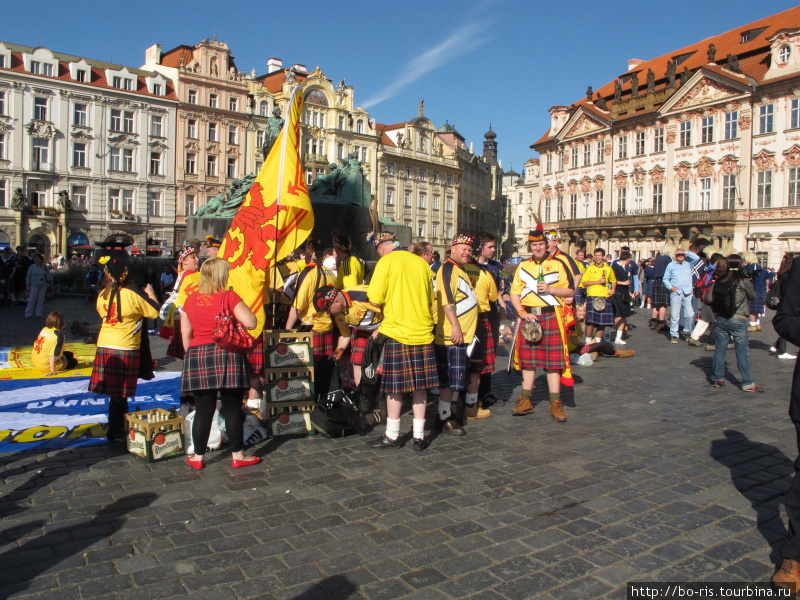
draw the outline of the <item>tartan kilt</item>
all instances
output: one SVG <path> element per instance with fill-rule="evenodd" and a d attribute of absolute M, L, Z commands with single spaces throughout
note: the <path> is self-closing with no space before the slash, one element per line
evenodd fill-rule
<path fill-rule="evenodd" d="M 588 297 L 586 304 L 586 323 L 589 324 L 602 327 L 614 325 L 614 311 L 611 297 L 605 298 L 606 304 L 604 311 L 600 312 L 596 311 L 593 306 L 593 297 Z"/>
<path fill-rule="evenodd" d="M 565 356 L 557 319 L 555 313 L 548 313 L 537 317 L 543 332 L 542 339 L 535 344 L 527 342 L 520 331 L 517 335 L 516 353 L 522 370 L 529 370 L 537 368 L 563 370 L 566 366 Z M 611 310 L 609 305 L 607 310 Z"/>
<path fill-rule="evenodd" d="M 184 359 L 183 370 L 181 378 L 181 392 L 200 390 L 210 390 L 228 388 L 249 388 L 249 382 L 245 368 L 245 356 L 228 351 L 215 344 L 211 343 L 189 348 Z"/>
<path fill-rule="evenodd" d="M 351 353 L 351 363 L 356 366 L 361 366 L 363 362 L 366 345 L 373 332 L 371 331 L 364 331 L 356 330 L 351 333 L 350 351 Z"/>
<path fill-rule="evenodd" d="M 468 365 L 469 360 L 466 353 L 468 344 L 446 346 L 444 345 L 434 345 L 434 350 L 436 361 L 438 379 L 440 388 L 449 388 L 453 390 L 461 391 L 465 389 L 467 384 L 469 370 Z"/>
<path fill-rule="evenodd" d="M 263 335 L 256 342 L 255 346 L 245 355 L 248 372 L 254 375 L 259 375 L 263 376 L 265 363 L 265 351 L 263 341 Z"/>
<path fill-rule="evenodd" d="M 167 356 L 183 359 L 185 355 L 185 351 L 183 347 L 181 328 L 181 319 L 175 318 L 173 325 L 173 334 L 168 346 L 166 353 Z"/>
<path fill-rule="evenodd" d="M 585 303 L 586 299 L 586 292 L 585 288 L 578 287 L 575 289 L 573 301 L 575 305 Z"/>
<path fill-rule="evenodd" d="M 313 360 L 315 367 L 321 364 L 323 360 L 327 360 L 334 350 L 334 338 L 333 329 L 326 332 L 313 332 L 312 344 L 313 350 Z"/>
<path fill-rule="evenodd" d="M 437 366 L 432 343 L 419 345 L 406 345 L 388 337 L 384 346 L 383 368 L 381 380 L 381 391 L 388 393 L 400 393 L 438 387 Z"/>
<path fill-rule="evenodd" d="M 470 373 L 489 374 L 494 372 L 496 357 L 496 350 L 491 321 L 487 313 L 479 313 L 476 335 L 479 340 L 470 359 Z"/>
<path fill-rule="evenodd" d="M 129 398 L 135 396 L 139 371 L 140 355 L 140 350 L 122 350 L 98 347 L 96 354 L 92 373 L 88 388 L 90 392 L 109 396 Z"/>
<path fill-rule="evenodd" d="M 749 314 L 757 315 L 757 316 L 764 312 L 764 297 L 757 294 L 753 300 L 748 300 L 748 304 Z"/>
<path fill-rule="evenodd" d="M 653 300 L 653 306 L 665 307 L 670 305 L 670 292 L 663 283 L 662 278 L 657 278 L 653 280 L 651 296 Z"/>

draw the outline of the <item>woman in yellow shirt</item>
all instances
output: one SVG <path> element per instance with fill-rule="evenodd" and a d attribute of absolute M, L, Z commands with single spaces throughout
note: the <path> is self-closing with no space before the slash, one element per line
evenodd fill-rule
<path fill-rule="evenodd" d="M 62 313 L 53 310 L 47 317 L 45 326 L 39 334 L 32 348 L 31 356 L 33 367 L 39 371 L 46 372 L 48 376 L 54 375 L 59 371 L 75 368 L 78 364 L 72 352 L 63 350 L 64 342 L 63 329 L 65 325 L 65 319 Z"/>

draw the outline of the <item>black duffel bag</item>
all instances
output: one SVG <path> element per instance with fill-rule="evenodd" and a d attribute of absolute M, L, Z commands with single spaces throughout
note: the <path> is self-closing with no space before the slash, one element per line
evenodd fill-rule
<path fill-rule="evenodd" d="M 367 430 L 366 424 L 363 418 L 359 413 L 358 405 L 342 390 L 337 390 L 331 392 L 317 402 L 310 416 L 312 428 L 323 436 L 332 438 L 345 436 L 350 434 L 357 433 L 362 436 L 366 434 Z"/>

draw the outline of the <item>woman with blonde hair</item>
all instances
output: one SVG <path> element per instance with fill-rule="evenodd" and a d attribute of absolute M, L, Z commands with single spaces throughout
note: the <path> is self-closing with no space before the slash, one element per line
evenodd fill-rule
<path fill-rule="evenodd" d="M 195 416 L 192 428 L 192 437 L 195 453 L 193 457 L 187 458 L 187 464 L 196 470 L 204 468 L 204 456 L 211 428 L 218 392 L 221 398 L 220 412 L 225 420 L 226 431 L 232 452 L 232 468 L 238 468 L 253 465 L 262 461 L 257 457 L 245 457 L 243 436 L 242 401 L 249 384 L 246 372 L 244 355 L 231 352 L 220 347 L 211 338 L 216 318 L 220 314 L 225 303 L 233 315 L 245 327 L 252 330 L 256 325 L 256 317 L 234 290 L 228 290 L 229 262 L 217 257 L 207 259 L 200 269 L 200 277 L 196 291 L 190 292 L 182 308 L 181 334 L 186 352 L 181 380 L 181 394 L 192 392 L 195 400 Z"/>

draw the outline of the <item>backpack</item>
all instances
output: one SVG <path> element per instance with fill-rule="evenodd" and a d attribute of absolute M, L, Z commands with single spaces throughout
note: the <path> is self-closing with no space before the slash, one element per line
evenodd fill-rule
<path fill-rule="evenodd" d="M 362 427 L 358 406 L 343 390 L 337 390 L 330 393 L 316 404 L 310 416 L 312 428 L 325 437 L 333 438 L 342 437 L 356 432 L 363 436 L 367 431 Z"/>
<path fill-rule="evenodd" d="M 706 303 L 705 298 L 713 283 L 713 279 L 714 271 L 709 271 L 699 278 L 695 284 L 694 283 L 693 293 L 695 297 Z"/>
<path fill-rule="evenodd" d="M 770 288 L 766 296 L 765 301 L 766 306 L 771 309 L 777 310 L 781 302 L 783 293 L 783 277 L 776 280 Z"/>
<path fill-rule="evenodd" d="M 712 311 L 718 316 L 728 319 L 732 318 L 735 314 L 736 308 L 736 299 L 735 297 L 737 285 L 732 285 L 722 281 L 715 281 L 713 288 L 713 298 L 711 304 Z"/>

